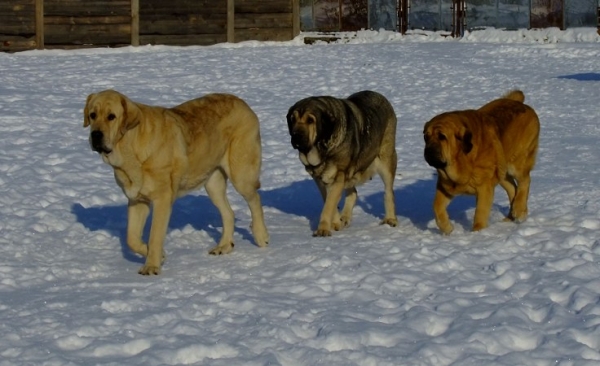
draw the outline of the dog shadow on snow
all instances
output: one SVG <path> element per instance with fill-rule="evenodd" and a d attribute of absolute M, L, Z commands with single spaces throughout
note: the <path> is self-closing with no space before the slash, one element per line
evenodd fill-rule
<path fill-rule="evenodd" d="M 315 184 L 310 178 L 294 182 L 286 186 L 260 192 L 263 206 L 274 208 L 286 214 L 303 217 L 309 221 L 310 229 L 315 230 L 318 225 L 319 217 L 324 204 Z M 213 240 L 215 246 L 221 237 L 222 223 L 219 212 L 206 195 L 187 195 L 176 200 L 174 204 L 168 230 L 182 229 L 188 225 L 199 231 L 205 231 Z M 127 213 L 127 204 L 117 205 L 85 207 L 76 202 L 70 209 L 79 222 L 90 231 L 105 231 L 120 239 L 122 253 L 124 258 L 132 262 L 143 263 L 144 259 L 131 252 L 126 243 Z M 427 230 L 429 222 L 434 219 L 432 209 L 436 183 L 435 176 L 430 179 L 419 180 L 407 185 L 396 184 L 395 194 L 396 212 L 400 221 L 405 217 L 416 227 L 422 230 Z M 361 195 L 361 187 L 357 187 L 359 196 L 357 204 L 362 210 L 380 220 L 384 217 L 383 187 L 381 183 L 381 190 L 367 196 Z M 447 208 L 452 221 L 466 228 L 471 225 L 466 212 L 474 206 L 475 202 L 473 197 L 457 197 Z M 245 239 L 255 244 L 249 229 L 235 225 L 235 231 Z M 149 215 L 144 232 L 144 241 L 148 239 L 152 215 Z M 266 224 L 269 230 L 273 231 L 267 217 Z M 243 209 L 250 212 L 244 202 Z"/>
<path fill-rule="evenodd" d="M 317 228 L 323 204 L 321 196 L 314 182 L 310 179 L 306 179 L 275 190 L 267 191 L 262 194 L 264 206 L 271 207 L 288 214 L 305 217 L 309 222 L 311 231 Z M 396 184 L 395 195 L 396 213 L 400 222 L 404 218 L 408 219 L 413 225 L 422 230 L 427 230 L 428 223 L 434 219 L 433 210 L 433 201 L 436 184 L 436 176 L 429 179 L 416 181 L 407 185 Z M 378 192 L 367 195 L 361 195 L 361 186 L 357 187 L 359 198 L 356 205 L 368 214 L 374 216 L 376 220 L 382 220 L 385 212 L 383 198 L 383 184 L 379 182 L 369 182 L 365 184 L 379 184 L 381 188 Z M 466 212 L 475 206 L 474 197 L 463 197 L 456 197 L 447 208 L 452 221 L 466 228 L 470 228 L 471 224 Z M 343 205 L 341 200 L 339 207 Z"/>
<path fill-rule="evenodd" d="M 169 223 L 169 230 L 181 229 L 190 224 L 195 230 L 204 231 L 213 239 L 214 243 L 211 247 L 217 244 L 221 235 L 222 222 L 219 212 L 206 195 L 187 195 L 175 201 Z M 145 259 L 130 251 L 126 242 L 127 218 L 127 204 L 119 205 L 84 207 L 80 203 L 76 203 L 71 206 L 71 211 L 82 225 L 91 231 L 105 231 L 120 239 L 122 253 L 125 259 L 132 262 L 144 263 Z M 254 243 L 251 234 L 247 229 L 236 226 L 236 232 L 241 234 L 243 238 Z M 151 213 L 146 223 L 143 236 L 145 243 L 148 240 L 152 217 Z"/>

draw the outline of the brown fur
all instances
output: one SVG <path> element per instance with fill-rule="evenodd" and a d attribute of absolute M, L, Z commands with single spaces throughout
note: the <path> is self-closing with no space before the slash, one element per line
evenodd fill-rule
<path fill-rule="evenodd" d="M 213 254 L 224 254 L 233 251 L 234 216 L 226 196 L 226 182 L 229 177 L 236 189 L 248 203 L 252 216 L 252 229 L 257 245 L 262 247 L 267 245 L 269 237 L 264 223 L 262 207 L 258 193 L 261 162 L 261 148 L 258 118 L 246 103 L 233 95 L 221 94 L 211 94 L 182 104 L 173 108 L 166 108 L 136 103 L 112 89 L 88 96 L 84 112 L 84 127 L 90 126 L 90 144 L 114 170 L 115 179 L 129 200 L 128 213 L 127 244 L 132 251 L 147 258 L 139 273 L 144 275 L 159 274 L 164 255 L 163 245 L 174 199 L 204 185 L 210 198 L 220 211 L 223 222 L 223 233 L 218 245 L 209 252 Z M 151 205 L 153 210 L 152 222 L 148 246 L 142 242 L 142 233 Z"/>
<path fill-rule="evenodd" d="M 299 151 L 300 159 L 320 190 L 324 203 L 317 230 L 312 234 L 316 236 L 331 236 L 331 229 L 339 230 L 350 224 L 352 217 L 352 211 L 357 199 L 356 187 L 372 177 L 376 173 L 380 175 L 384 183 L 384 198 L 385 216 L 382 222 L 391 226 L 397 226 L 393 187 L 396 169 L 397 159 L 395 148 L 395 140 L 397 119 L 393 108 L 383 95 L 371 91 L 364 91 L 353 94 L 345 100 L 327 96 L 311 97 L 301 100 L 289 109 L 287 119 L 292 146 Z M 344 191 L 346 196 L 341 215 L 337 206 Z"/>
<path fill-rule="evenodd" d="M 486 227 L 493 202 L 495 185 L 499 184 L 506 190 L 511 206 L 506 220 L 520 222 L 526 219 L 528 212 L 527 203 L 530 185 L 530 173 L 535 164 L 540 128 L 538 116 L 532 108 L 524 103 L 524 94 L 520 91 L 516 90 L 475 110 L 454 111 L 441 114 L 426 123 L 424 128 L 425 148 L 425 159 L 429 164 L 437 169 L 438 177 L 434 206 L 434 212 L 437 225 L 445 235 L 453 231 L 446 208 L 455 195 L 466 194 L 475 195 L 477 200 L 473 228 L 473 232 Z"/>

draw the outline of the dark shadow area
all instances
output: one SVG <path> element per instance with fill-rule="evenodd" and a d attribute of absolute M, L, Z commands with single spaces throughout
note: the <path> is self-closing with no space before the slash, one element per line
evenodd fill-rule
<path fill-rule="evenodd" d="M 311 178 L 295 182 L 287 186 L 267 191 L 261 192 L 262 202 L 265 207 L 273 207 L 284 213 L 304 217 L 310 221 L 311 230 L 316 230 L 323 205 L 323 201 L 316 185 Z M 395 190 L 396 212 L 398 216 L 407 218 L 419 229 L 426 230 L 428 222 L 434 219 L 433 210 L 433 201 L 437 177 L 433 176 L 430 180 L 420 180 Z M 449 205 L 448 210 L 451 220 L 469 230 L 472 224 L 465 213 L 470 209 L 475 207 L 475 198 L 471 196 L 458 196 Z M 380 220 L 384 217 L 383 191 L 366 196 L 361 195 L 361 186 L 357 187 L 359 198 L 357 204 L 362 210 Z M 343 207 L 343 198 L 339 205 Z"/>
<path fill-rule="evenodd" d="M 214 240 L 214 244 L 218 243 L 221 235 L 222 223 L 219 212 L 207 196 L 187 195 L 176 200 L 169 223 L 169 229 L 181 229 L 190 224 L 194 229 L 205 231 Z M 86 208 L 77 203 L 72 205 L 71 211 L 76 217 L 78 221 L 91 231 L 103 230 L 108 232 L 120 239 L 123 257 L 129 261 L 143 264 L 144 260 L 131 252 L 128 247 L 126 241 L 127 215 L 127 205 L 109 206 L 97 206 Z M 254 243 L 251 233 L 247 229 L 236 227 L 235 230 L 242 235 L 244 239 Z M 152 215 L 149 215 L 144 232 L 144 241 L 148 239 Z"/>
<path fill-rule="evenodd" d="M 559 76 L 556 78 L 563 79 L 569 79 L 581 81 L 600 81 L 600 73 L 578 73 L 580 74 L 576 74 Z"/>
<path fill-rule="evenodd" d="M 312 179 L 307 179 L 294 182 L 287 186 L 267 191 L 261 192 L 262 204 L 265 206 L 275 208 L 282 212 L 298 216 L 304 217 L 308 219 L 312 230 L 316 229 L 323 206 L 323 200 L 316 185 Z"/>
<path fill-rule="evenodd" d="M 263 206 L 275 208 L 284 213 L 307 218 L 312 230 L 316 229 L 323 206 L 323 201 L 315 183 L 310 178 L 279 188 L 260 192 Z M 216 245 L 220 239 L 222 227 L 221 215 L 206 195 L 187 195 L 175 201 L 168 229 L 181 229 L 190 224 L 195 230 L 207 232 Z M 91 231 L 106 231 L 120 239 L 123 256 L 128 261 L 140 263 L 145 260 L 132 253 L 126 243 L 127 205 L 84 207 L 76 202 L 71 209 L 78 221 Z M 433 201 L 437 177 L 433 175 L 431 179 L 421 180 L 399 187 L 395 191 L 396 212 L 398 216 L 408 218 L 418 229 L 427 230 L 427 224 L 434 219 L 433 210 Z M 467 216 L 467 211 L 475 207 L 475 196 L 459 196 L 452 201 L 448 208 L 450 219 L 456 224 L 463 226 L 467 232 L 473 224 Z M 362 197 L 358 186 L 359 199 L 357 203 L 365 212 L 379 219 L 384 217 L 383 191 Z M 249 230 L 236 226 L 235 231 L 245 239 L 256 244 Z M 152 216 L 150 216 L 144 231 L 144 240 L 148 238 Z"/>
<path fill-rule="evenodd" d="M 425 180 L 419 180 L 407 185 L 401 187 L 395 190 L 395 194 L 396 212 L 399 218 L 403 217 L 409 219 L 413 225 L 421 230 L 427 230 L 427 226 L 428 222 L 434 219 L 433 206 L 433 200 L 435 195 L 436 179 L 434 175 L 431 179 Z M 448 212 L 451 220 L 456 224 L 463 226 L 466 230 L 470 230 L 472 225 L 467 215 L 468 210 L 475 207 L 475 200 L 474 196 L 458 196 L 452 200 L 448 208 Z M 370 195 L 359 200 L 358 204 L 365 212 L 382 219 L 384 215 L 383 190 L 379 193 Z"/>

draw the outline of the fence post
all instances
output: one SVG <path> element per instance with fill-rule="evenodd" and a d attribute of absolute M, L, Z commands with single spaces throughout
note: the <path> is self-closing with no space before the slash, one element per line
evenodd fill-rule
<path fill-rule="evenodd" d="M 227 42 L 232 43 L 234 42 L 235 38 L 235 5 L 234 0 L 227 0 Z"/>
<path fill-rule="evenodd" d="M 35 0 L 35 17 L 36 41 L 36 45 L 37 49 L 44 49 L 45 45 L 44 44 L 44 0 Z"/>
<path fill-rule="evenodd" d="M 408 0 L 399 0 L 398 17 L 399 22 L 398 23 L 398 27 L 401 34 L 404 35 L 408 29 Z"/>
<path fill-rule="evenodd" d="M 292 0 L 292 38 L 294 38 L 299 35 L 300 31 L 300 9 L 299 0 Z"/>
<path fill-rule="evenodd" d="M 131 46 L 139 46 L 139 0 L 131 0 Z"/>
<path fill-rule="evenodd" d="M 466 5 L 464 0 L 453 0 L 452 5 L 452 37 L 461 37 L 464 35 L 466 15 Z"/>

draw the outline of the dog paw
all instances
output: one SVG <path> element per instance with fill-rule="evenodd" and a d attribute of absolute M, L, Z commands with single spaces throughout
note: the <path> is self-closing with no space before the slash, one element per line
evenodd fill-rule
<path fill-rule="evenodd" d="M 474 223 L 473 228 L 472 226 L 472 231 L 474 232 L 479 231 L 487 227 L 487 225 L 482 223 Z"/>
<path fill-rule="evenodd" d="M 396 217 L 392 217 L 394 218 L 386 218 L 381 221 L 380 225 L 386 224 L 392 227 L 396 227 L 398 225 L 398 221 Z"/>
<path fill-rule="evenodd" d="M 351 222 L 351 217 L 345 216 L 344 215 L 340 217 L 340 222 L 341 228 L 344 228 L 349 226 Z"/>
<path fill-rule="evenodd" d="M 161 273 L 161 269 L 160 266 L 144 265 L 138 271 L 139 274 L 147 276 L 152 275 L 158 275 Z"/>
<path fill-rule="evenodd" d="M 333 222 L 331 225 L 332 229 L 336 231 L 338 231 L 342 229 L 343 228 L 343 224 L 340 222 Z"/>
<path fill-rule="evenodd" d="M 450 235 L 454 229 L 452 224 L 448 224 L 443 226 L 438 226 L 439 230 L 445 235 Z"/>
<path fill-rule="evenodd" d="M 513 213 L 512 211 L 508 217 L 511 221 L 513 221 L 517 223 L 521 223 L 525 221 L 527 217 L 528 214 L 527 211 L 514 211 Z"/>
<path fill-rule="evenodd" d="M 258 247 L 264 247 L 268 246 L 270 238 L 269 239 L 269 235 L 265 233 L 265 234 L 258 235 L 254 235 L 255 241 Z"/>
<path fill-rule="evenodd" d="M 227 254 L 233 251 L 234 247 L 234 243 L 231 243 L 227 244 L 220 244 L 210 250 L 209 253 L 211 255 L 222 255 Z"/>
<path fill-rule="evenodd" d="M 318 229 L 313 233 L 313 237 L 326 237 L 331 236 L 331 231 L 327 229 Z"/>

